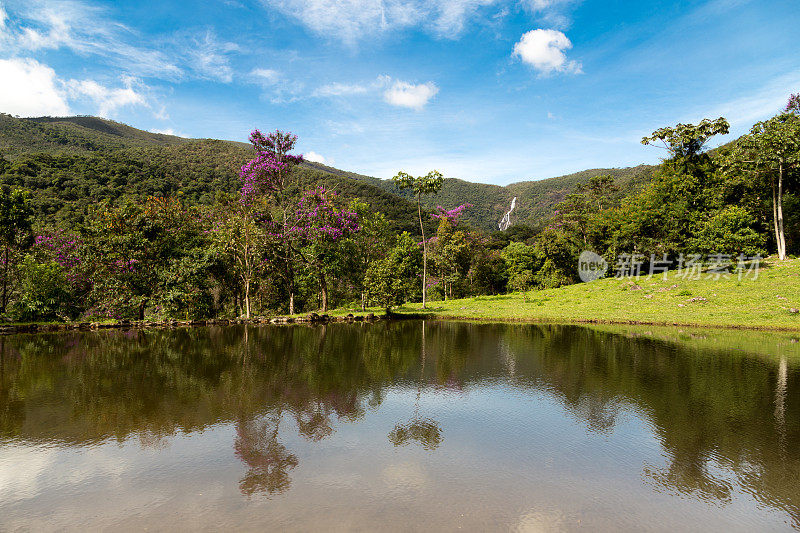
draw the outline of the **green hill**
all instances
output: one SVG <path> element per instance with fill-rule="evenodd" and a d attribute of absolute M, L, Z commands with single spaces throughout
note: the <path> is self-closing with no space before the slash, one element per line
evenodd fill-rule
<path fill-rule="evenodd" d="M 0 113 L 0 152 L 9 162 L 0 176 L 0 183 L 30 188 L 34 193 L 34 199 L 44 217 L 69 218 L 79 217 L 85 206 L 103 198 L 116 198 L 124 194 L 165 196 L 180 194 L 190 202 L 209 203 L 220 192 L 234 192 L 238 187 L 237 169 L 252 155 L 252 148 L 246 143 L 208 139 L 191 139 L 143 131 L 121 123 L 90 116 L 21 118 Z M 554 207 L 579 183 L 599 174 L 609 174 L 615 177 L 622 193 L 626 193 L 651 179 L 655 166 L 641 166 L 617 169 L 595 169 L 543 180 L 518 182 L 505 187 L 447 178 L 440 194 L 424 198 L 424 207 L 431 212 L 439 205 L 449 208 L 465 203 L 474 204 L 463 216 L 470 225 L 493 232 L 514 197 L 518 197 L 514 220 L 535 225 L 553 213 Z M 306 161 L 297 171 L 298 183 L 302 187 L 323 184 L 347 197 L 358 197 L 388 216 L 398 230 L 416 231 L 414 198 L 410 192 L 399 190 L 393 182 L 350 172 Z"/>
<path fill-rule="evenodd" d="M 656 167 L 651 165 L 640 165 L 635 167 L 621 168 L 603 168 L 586 170 L 558 177 L 532 181 L 517 182 L 504 187 L 496 185 L 470 182 L 458 179 L 449 178 L 445 180 L 442 190 L 437 195 L 424 197 L 423 204 L 427 210 L 432 211 L 438 206 L 450 208 L 467 202 L 474 206 L 464 212 L 464 218 L 469 224 L 487 231 L 497 230 L 497 224 L 509 208 L 513 197 L 518 197 L 513 220 L 534 225 L 552 215 L 555 205 L 562 201 L 578 184 L 598 175 L 610 175 L 614 177 L 621 194 L 627 194 L 651 180 Z M 413 200 L 413 193 L 401 190 L 391 181 L 344 171 L 311 162 L 309 165 L 320 170 L 367 183 L 380 188 L 392 194 Z"/>

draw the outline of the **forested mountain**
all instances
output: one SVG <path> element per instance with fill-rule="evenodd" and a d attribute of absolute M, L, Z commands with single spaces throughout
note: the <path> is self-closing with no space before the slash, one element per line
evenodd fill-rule
<path fill-rule="evenodd" d="M 250 144 L 209 139 L 191 139 L 148 132 L 109 120 L 86 116 L 56 118 L 46 117 L 21 119 L 0 113 L 0 153 L 7 161 L 0 170 L 0 183 L 28 188 L 34 191 L 34 203 L 42 215 L 55 220 L 80 218 L 84 206 L 105 198 L 116 198 L 124 194 L 147 196 L 181 196 L 190 202 L 209 203 L 220 192 L 235 192 L 239 186 L 237 171 L 253 154 Z M 464 220 L 476 228 L 492 231 L 508 208 L 514 195 L 518 198 L 514 221 L 535 224 L 552 214 L 554 207 L 579 183 L 599 174 L 613 175 L 622 195 L 651 180 L 654 167 L 643 165 L 637 167 L 618 169 L 595 169 L 543 180 L 518 182 L 505 187 L 447 178 L 439 194 L 422 198 L 425 208 L 432 211 L 439 205 L 449 208 L 465 203 L 474 205 L 464 213 Z M 347 197 L 359 197 L 377 210 L 385 213 L 395 229 L 416 232 L 413 193 L 401 190 L 391 181 L 340 170 L 313 162 L 306 162 L 296 170 L 300 187 L 323 184 Z"/>
<path fill-rule="evenodd" d="M 190 139 L 147 132 L 108 120 L 90 117 L 18 119 L 7 115 L 0 115 L 0 154 L 8 161 L 0 163 L 0 184 L 33 190 L 32 200 L 37 213 L 47 222 L 80 221 L 86 206 L 104 199 L 115 199 L 127 194 L 142 196 L 179 196 L 191 203 L 211 203 L 217 195 L 236 192 L 241 186 L 237 171 L 254 154 L 249 144 L 208 139 Z M 416 205 L 366 181 L 352 179 L 344 173 L 308 162 L 295 170 L 298 190 L 323 184 L 348 198 L 360 198 L 377 211 L 385 213 L 395 231 L 416 231 Z"/>
<path fill-rule="evenodd" d="M 433 210 L 438 206 L 449 208 L 468 202 L 474 206 L 464 212 L 463 219 L 471 225 L 489 231 L 496 230 L 498 222 L 508 210 L 513 197 L 518 197 L 514 215 L 514 221 L 535 225 L 553 214 L 555 206 L 560 202 L 579 184 L 599 175 L 610 175 L 615 179 L 620 195 L 630 194 L 638 187 L 651 181 L 656 167 L 649 165 L 640 165 L 635 167 L 590 169 L 558 177 L 538 180 L 517 182 L 504 187 L 490 184 L 476 183 L 450 178 L 446 179 L 440 192 L 433 196 L 423 197 L 423 204 L 426 209 Z M 414 194 L 407 190 L 400 190 L 394 182 L 344 171 L 311 162 L 309 165 L 324 171 L 362 181 L 383 189 L 393 194 L 412 199 Z"/>

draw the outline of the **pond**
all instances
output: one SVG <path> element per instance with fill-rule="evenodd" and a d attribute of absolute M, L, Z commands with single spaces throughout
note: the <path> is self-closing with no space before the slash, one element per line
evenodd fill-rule
<path fill-rule="evenodd" d="M 796 334 L 639 328 L 445 322 L 392 321 L 314 326 L 241 326 L 0 336 L 0 530 L 172 529 L 239 530 L 497 530 L 538 531 L 585 530 L 722 531 L 787 530 L 800 528 L 800 347 Z"/>

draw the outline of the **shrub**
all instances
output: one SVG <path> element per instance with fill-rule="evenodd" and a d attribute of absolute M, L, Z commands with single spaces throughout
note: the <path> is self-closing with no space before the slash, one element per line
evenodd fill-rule
<path fill-rule="evenodd" d="M 62 267 L 54 262 L 38 263 L 28 254 L 18 267 L 20 282 L 18 299 L 11 304 L 10 313 L 13 318 L 20 321 L 31 321 L 64 320 L 71 315 L 73 298 L 68 289 L 69 285 Z"/>

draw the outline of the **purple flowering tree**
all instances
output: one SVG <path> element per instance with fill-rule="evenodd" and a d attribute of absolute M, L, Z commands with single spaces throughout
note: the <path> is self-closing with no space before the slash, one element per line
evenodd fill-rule
<path fill-rule="evenodd" d="M 278 130 L 265 135 L 256 129 L 249 136 L 257 155 L 242 167 L 239 174 L 242 184 L 239 196 L 239 209 L 241 213 L 242 228 L 234 251 L 244 287 L 247 317 L 250 317 L 250 286 L 259 268 L 263 266 L 263 261 L 256 261 L 254 256 L 264 253 L 259 248 L 265 245 L 272 248 L 269 256 L 276 262 L 277 270 L 286 283 L 289 294 L 289 313 L 294 314 L 295 279 L 293 251 L 286 232 L 291 216 L 291 205 L 286 195 L 292 168 L 303 160 L 302 155 L 291 154 L 297 141 L 297 136 Z M 265 234 L 260 228 L 266 228 Z"/>
<path fill-rule="evenodd" d="M 83 241 L 80 236 L 67 233 L 61 230 L 57 230 L 35 236 L 33 250 L 38 256 L 42 256 L 45 260 L 57 263 L 63 270 L 65 278 L 70 285 L 73 293 L 83 295 L 88 292 L 91 285 L 90 278 L 86 274 L 86 270 L 82 256 Z"/>
<path fill-rule="evenodd" d="M 318 279 L 320 292 L 321 309 L 324 313 L 328 310 L 329 296 L 327 277 L 329 271 L 334 270 L 335 264 L 340 258 L 340 249 L 345 240 L 360 230 L 359 217 L 355 211 L 342 206 L 337 194 L 320 186 L 304 193 L 298 202 L 289 223 L 284 229 L 283 236 L 297 252 L 298 257 L 313 270 Z"/>

